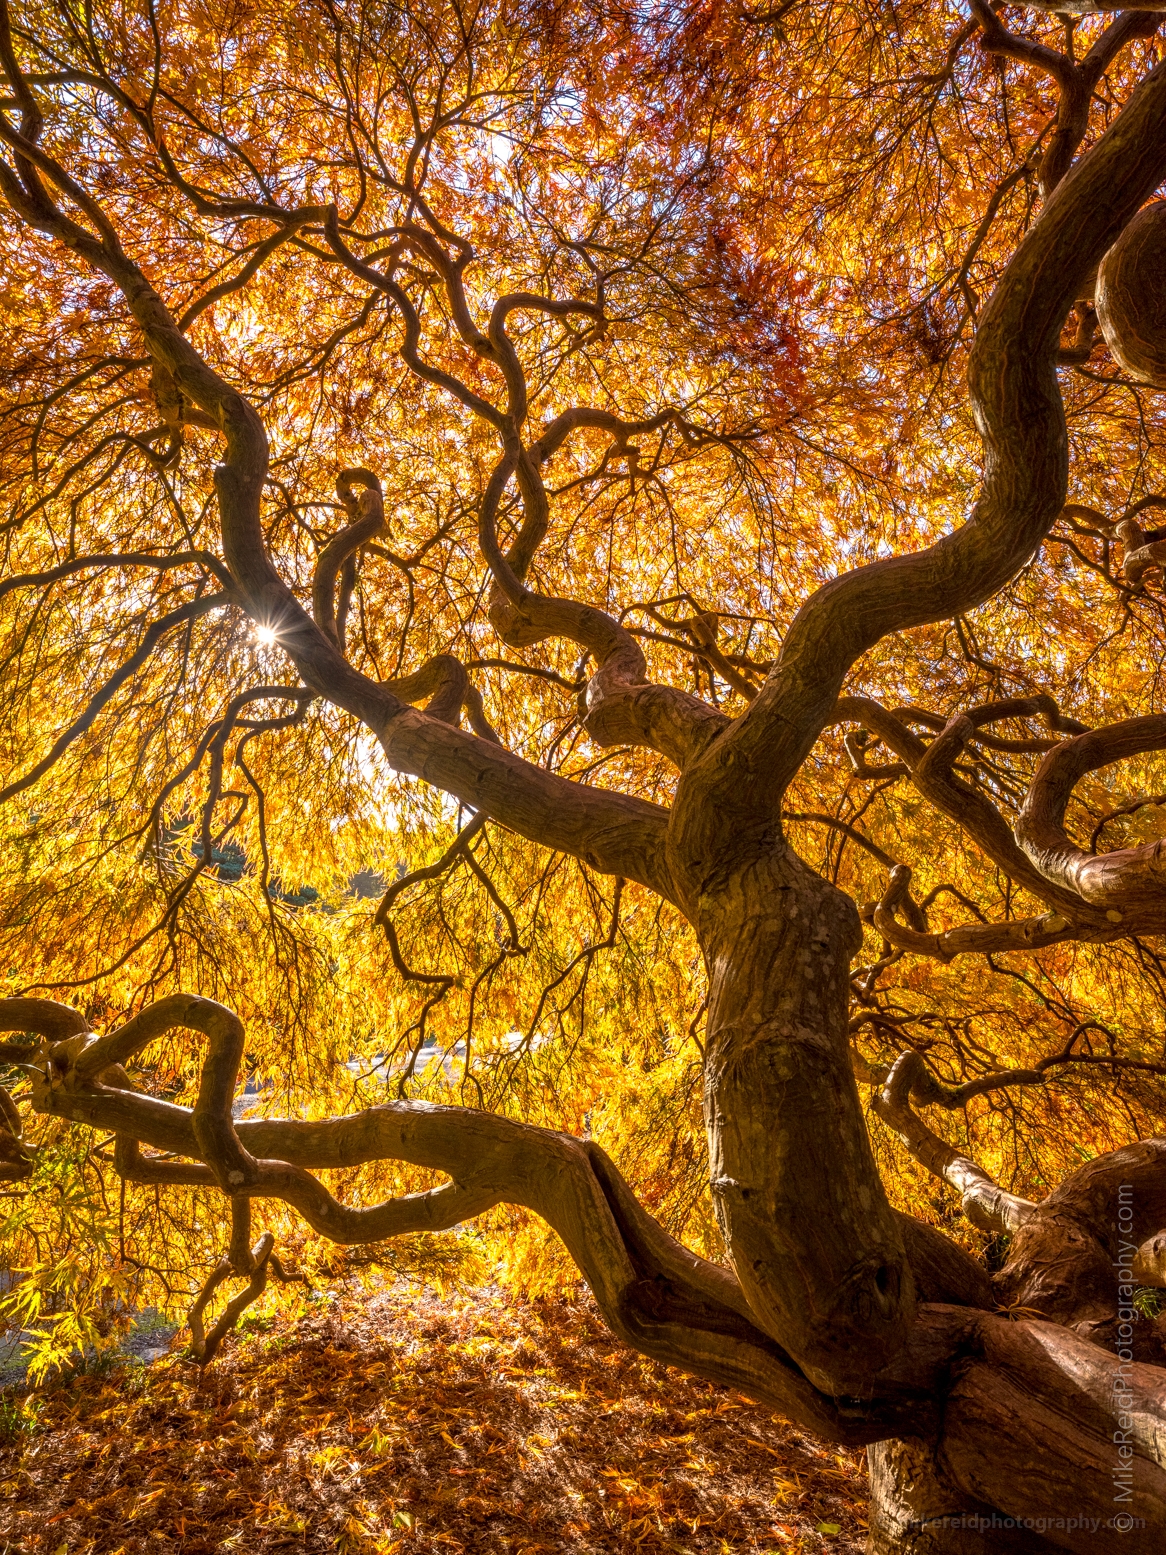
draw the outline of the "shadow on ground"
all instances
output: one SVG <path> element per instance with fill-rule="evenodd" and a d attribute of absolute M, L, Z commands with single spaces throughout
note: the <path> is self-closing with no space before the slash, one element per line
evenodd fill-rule
<path fill-rule="evenodd" d="M 654 1364 L 615 1343 L 588 1301 L 519 1302 L 493 1289 L 447 1297 L 398 1286 L 367 1299 L 343 1298 L 329 1313 L 236 1340 L 202 1379 L 175 1355 L 100 1376 L 80 1376 L 20 1405 L 10 1393 L 2 1422 L 9 1434 L 0 1454 L 0 1551 L 13 1555 L 205 1555 L 212 1551 L 413 1552 L 627 1552 L 669 1550 L 701 1555 L 830 1550 L 855 1555 L 863 1548 L 865 1482 L 860 1454 L 835 1453 L 740 1397 Z"/>

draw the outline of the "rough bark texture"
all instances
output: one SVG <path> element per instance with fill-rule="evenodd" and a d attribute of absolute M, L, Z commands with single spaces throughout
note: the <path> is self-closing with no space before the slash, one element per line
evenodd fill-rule
<path fill-rule="evenodd" d="M 850 1392 L 900 1348 L 914 1312 L 914 1288 L 900 1236 L 871 1155 L 858 1094 L 846 1053 L 847 970 L 860 936 L 854 905 L 779 845 L 726 881 L 707 882 L 700 903 L 698 926 L 711 970 L 705 1065 L 705 1112 L 712 1154 L 710 1163 L 714 1202 L 737 1275 L 759 1323 L 790 1348 L 813 1381 L 831 1392 Z"/>
<path fill-rule="evenodd" d="M 990 1506 L 976 1500 L 941 1471 L 933 1446 L 916 1437 L 874 1444 L 868 1451 L 871 1497 L 868 1555 L 1041 1555 L 1059 1548 L 1031 1529 L 1005 1526 L 1011 1521 Z"/>
<path fill-rule="evenodd" d="M 673 810 L 562 779 L 504 750 L 488 729 L 457 726 L 467 695 L 455 661 L 434 661 L 405 682 L 376 683 L 347 662 L 342 641 L 352 548 L 379 532 L 381 509 L 371 471 L 344 471 L 338 490 L 352 524 L 320 557 L 310 615 L 271 560 L 261 523 L 268 440 L 257 410 L 201 358 L 91 196 L 39 145 L 40 114 L 4 26 L 0 57 L 22 117 L 19 130 L 1 115 L 0 185 L 16 213 L 121 288 L 173 419 L 189 407 L 224 439 L 217 479 L 225 600 L 276 631 L 308 690 L 363 720 L 397 769 L 419 776 L 534 841 L 636 881 L 677 903 L 693 924 L 711 971 L 704 1095 L 714 1200 L 732 1272 L 698 1260 L 655 1225 L 598 1147 L 481 1112 L 400 1102 L 340 1120 L 232 1122 L 230 1106 L 244 1044 L 238 1017 L 208 1000 L 177 994 L 97 1039 L 57 1005 L 15 1000 L 2 1021 L 41 1042 L 5 1045 L 34 1074 L 34 1107 L 118 1134 L 118 1167 L 133 1180 L 218 1187 L 234 1207 L 230 1268 L 259 1286 L 273 1251 L 248 1241 L 241 1203 L 275 1196 L 338 1243 L 452 1225 L 503 1200 L 532 1207 L 559 1231 L 617 1333 L 649 1354 L 750 1393 L 837 1442 L 902 1442 L 875 1452 L 873 1548 L 965 1555 L 989 1549 L 1150 1550 L 1166 1538 L 1166 1416 L 1162 1371 L 1092 1342 L 1122 1331 L 1123 1303 L 1106 1226 L 1117 1182 L 1139 1181 L 1139 1247 L 1166 1229 L 1166 1177 L 1159 1140 L 1091 1165 L 1040 1206 L 1018 1205 L 928 1130 L 914 1131 L 907 1097 L 889 1087 L 889 1121 L 986 1219 L 1022 1228 L 998 1291 L 1044 1315 L 1016 1321 L 987 1309 L 992 1295 L 964 1258 L 891 1212 L 874 1162 L 848 1052 L 848 966 L 860 939 L 856 906 L 796 857 L 779 828 L 782 795 L 824 727 L 836 719 L 845 674 L 884 635 L 957 615 L 992 597 L 1029 559 L 1065 504 L 1068 447 L 1055 363 L 1061 327 L 1092 270 L 1166 173 L 1166 65 L 1151 72 L 1099 143 L 1059 181 L 980 318 L 968 389 L 984 442 L 983 488 L 967 523 L 929 548 L 845 573 L 802 605 L 768 681 L 735 722 L 675 688 L 648 685 L 640 647 L 616 619 L 582 602 L 540 596 L 524 581 L 548 521 L 539 463 L 578 426 L 601 427 L 624 440 L 635 425 L 567 411 L 530 446 L 523 442 L 527 386 L 505 320 L 516 307 L 582 309 L 520 294 L 497 301 L 486 330 L 476 326 L 445 236 L 412 228 L 404 237 L 436 267 L 462 339 L 502 375 L 502 403 L 489 402 L 419 356 L 418 312 L 394 275 L 361 258 L 334 210 L 260 208 L 257 218 L 312 237 L 398 311 L 402 360 L 478 419 L 500 447 L 480 512 L 479 543 L 493 582 L 492 620 L 507 643 L 566 638 L 595 661 L 583 711 L 595 739 L 647 743 L 682 768 Z M 1163 926 L 1163 879 L 1158 855 L 1084 860 L 1068 855 L 1061 820 L 1075 773 L 1162 742 L 1160 727 L 1067 741 L 1047 757 L 1020 840 L 954 770 L 955 756 L 1002 713 L 983 709 L 945 725 L 929 748 L 871 706 L 858 710 L 899 753 L 918 786 L 1053 910 L 1020 933 L 1008 924 L 1004 949 Z M 125 1069 L 156 1038 L 176 1027 L 201 1033 L 208 1047 L 197 1104 L 190 1111 L 136 1091 Z M 362 1208 L 338 1203 L 312 1172 L 384 1156 L 444 1171 L 450 1182 L 426 1193 Z M 935 1527 L 950 1492 L 958 1511 L 1040 1521 L 1044 1532 Z M 523 525 L 503 555 L 494 517 L 513 482 Z M 886 933 L 901 933 L 906 885 L 881 905 Z M 943 946 L 912 924 L 917 949 L 991 948 L 983 936 Z M 1113 1514 L 1118 1503 L 1149 1529 L 1132 1546 Z M 1113 1468 L 1120 1463 L 1130 1499 L 1115 1503 Z"/>
<path fill-rule="evenodd" d="M 1166 384 L 1166 338 L 1160 301 L 1166 286 L 1166 203 L 1156 202 L 1139 213 L 1106 255 L 1099 269 L 1096 302 L 1098 317 L 1107 345 L 1120 366 L 1138 380 L 1160 386 Z"/>

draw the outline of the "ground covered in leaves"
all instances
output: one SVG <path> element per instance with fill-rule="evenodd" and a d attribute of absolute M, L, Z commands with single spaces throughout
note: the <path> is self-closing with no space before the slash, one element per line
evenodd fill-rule
<path fill-rule="evenodd" d="M 837 1454 L 740 1397 L 646 1361 L 614 1341 L 587 1301 L 519 1301 L 494 1289 L 442 1296 L 398 1284 L 371 1296 L 343 1295 L 313 1314 L 237 1337 L 202 1378 L 175 1354 L 154 1365 L 83 1375 L 24 1401 L 4 1397 L 0 1457 L 0 1548 L 1 1555 L 196 1555 L 219 1550 L 382 1552 L 619 1552 L 669 1550 L 699 1555 L 830 1550 L 856 1555 L 864 1542 L 862 1454 Z"/>

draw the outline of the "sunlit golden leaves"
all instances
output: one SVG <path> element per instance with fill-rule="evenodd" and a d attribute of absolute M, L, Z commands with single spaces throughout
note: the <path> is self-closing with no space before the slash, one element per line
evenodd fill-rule
<path fill-rule="evenodd" d="M 351 663 L 380 682 L 448 653 L 463 662 L 504 745 L 563 776 L 670 804 L 676 773 L 651 752 L 594 746 L 579 720 L 585 661 L 565 640 L 506 651 L 489 622 L 477 511 L 500 445 L 491 427 L 400 360 L 401 322 L 381 292 L 336 261 L 322 209 L 413 301 L 423 359 L 498 403 L 501 369 L 464 337 L 437 268 L 405 232 L 422 198 L 439 228 L 474 249 L 463 270 L 469 315 L 483 331 L 498 297 L 521 290 L 602 302 L 603 321 L 516 308 L 510 324 L 530 389 L 529 435 L 575 404 L 636 419 L 678 412 L 630 443 L 583 431 L 546 461 L 550 524 L 530 577 L 537 589 L 604 607 L 637 634 L 653 677 L 740 713 L 808 594 L 847 568 L 922 546 L 962 522 L 976 493 L 980 452 L 962 382 L 975 316 L 1038 208 L 1030 151 L 1053 107 L 1046 78 L 986 55 L 956 5 L 799 5 L 771 24 L 725 3 L 631 15 L 590 7 L 197 3 L 76 9 L 42 0 L 25 8 L 16 40 L 46 106 L 45 146 L 101 198 L 120 235 L 207 361 L 258 409 L 272 446 L 261 520 L 280 577 L 306 602 L 318 554 L 346 519 L 334 485 L 339 468 L 368 465 L 385 485 L 387 530 L 361 554 L 345 640 Z M 341 1113 L 400 1091 L 489 1107 L 600 1139 L 667 1226 L 714 1257 L 697 1072 L 705 975 L 685 925 L 637 887 L 616 887 L 489 824 L 440 880 L 412 883 L 392 912 L 401 966 L 375 921 L 376 900 L 393 881 L 441 858 L 468 816 L 434 790 L 390 772 L 372 735 L 330 704 L 277 696 L 299 685 L 274 621 L 250 619 L 232 597 L 171 628 L 120 684 L 109 685 L 159 620 L 223 587 L 214 480 L 223 440 L 199 423 L 174 433 L 124 302 L 76 257 L 5 213 L 0 352 L 7 388 L 0 425 L 7 579 L 133 552 L 154 559 L 97 565 L 12 589 L 1 601 L 0 753 L 6 783 L 26 777 L 105 686 L 109 697 L 56 763 L 3 810 L 4 969 L 10 990 L 67 990 L 102 1030 L 147 998 L 181 985 L 224 999 L 247 1021 L 249 1103 L 272 1112 Z M 1091 724 L 1159 708 L 1164 626 L 1158 593 L 1123 590 L 1108 546 L 1061 525 L 1012 585 L 970 618 L 887 638 L 854 669 L 850 690 L 945 715 L 997 696 L 1045 693 Z M 884 966 L 856 1006 L 859 1051 L 877 1063 L 910 1039 L 951 1080 L 1055 1053 L 1085 1020 L 1093 1053 L 1162 1058 L 1162 964 L 1154 947 L 1137 943 L 946 968 L 907 957 Z M 934 890 L 933 927 L 1033 909 L 907 782 L 862 780 L 829 730 L 788 795 L 789 810 L 851 823 Z M 1044 1087 L 977 1102 L 952 1126 L 1019 1192 L 1036 1192 L 1080 1157 L 1160 1126 L 1151 1082 L 1096 1066 L 1066 1066 Z M 1069 412 L 1071 495 L 1111 515 L 1164 485 L 1158 407 L 1098 350 L 1087 367 L 1060 372 Z M 222 1223 L 210 1197 L 129 1187 L 122 1203 L 98 1146 L 80 1178 L 116 1244 L 118 1290 L 178 1305 L 221 1248 Z M 793 845 L 861 903 L 879 898 L 886 869 L 822 821 L 790 821 Z M 489 1257 L 535 1289 L 568 1277 L 547 1236 L 500 1211 L 487 1225 Z M 1108 810 L 1166 786 L 1149 760 L 1091 779 L 1069 819 L 1085 842 Z M 152 1052 L 142 1079 L 172 1099 L 192 1099 L 200 1050 L 178 1036 Z M 1137 39 L 1109 72 L 1087 132 L 1095 139 L 1158 45 Z M 1036 762 L 1014 752 L 974 774 L 1010 817 Z M 947 1221 L 947 1211 L 880 1136 L 892 1192 L 906 1208 Z M 68 1258 L 95 1223 L 71 1211 L 59 1173 L 38 1200 Z M 355 1201 L 422 1184 L 422 1174 L 370 1165 L 336 1184 Z M 11 1263 L 50 1270 L 27 1203 L 8 1226 Z M 1152 806 L 1106 824 L 1131 841 L 1161 835 Z M 309 1265 L 326 1255 L 277 1210 L 272 1223 Z M 271 207 L 315 210 L 273 247 Z M 271 687 L 217 742 L 234 697 Z M 104 1275 L 72 1262 L 69 1277 L 99 1303 Z M 1028 36 L 1061 45 L 1060 21 L 1028 17 Z M 691 626 L 713 615 L 719 667 Z M 499 515 L 504 543 L 522 520 L 516 502 Z M 1106 22 L 1077 23 L 1079 54 Z M 65 1148 L 43 1121 L 36 1142 Z"/>
<path fill-rule="evenodd" d="M 131 1554 L 180 1542 L 186 1551 L 244 1548 L 262 1553 L 303 1541 L 349 1552 L 548 1551 L 564 1546 L 597 1554 L 682 1547 L 701 1555 L 860 1549 L 863 1535 L 861 1455 L 824 1450 L 754 1405 L 616 1349 L 586 1299 L 510 1303 L 488 1288 L 438 1296 L 402 1282 L 312 1304 L 302 1315 L 256 1315 L 236 1350 L 201 1383 L 175 1359 L 55 1389 L 11 1425 L 0 1452 L 18 1497 L 0 1515 L 0 1531 L 41 1555 L 65 1543 Z"/>

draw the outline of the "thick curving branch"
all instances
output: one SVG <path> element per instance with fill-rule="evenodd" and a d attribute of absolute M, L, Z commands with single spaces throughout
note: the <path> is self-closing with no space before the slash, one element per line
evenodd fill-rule
<path fill-rule="evenodd" d="M 0 1042 L 0 1060 L 8 1062 L 22 1062 L 24 1055 L 36 1052 L 41 1047 L 41 1040 L 56 1043 L 89 1031 L 90 1027 L 82 1012 L 57 1001 L 31 997 L 0 999 L 0 1031 L 34 1034 L 32 1043 Z"/>
<path fill-rule="evenodd" d="M 1134 933 L 1159 933 L 1166 924 L 1166 853 L 1162 842 L 1096 856 L 1073 844 L 1064 830 L 1064 813 L 1074 786 L 1086 773 L 1124 758 L 1166 747 L 1166 718 L 1156 715 L 1085 731 L 1076 721 L 1061 716 L 1050 698 L 1016 699 L 987 704 L 947 720 L 927 745 L 906 726 L 908 719 L 935 727 L 943 720 L 922 710 L 902 709 L 891 712 L 866 698 L 841 698 L 834 711 L 834 721 L 855 720 L 895 752 L 918 791 L 961 826 L 1013 880 L 1050 904 L 1050 913 L 998 924 L 972 924 L 934 935 L 918 924 L 901 925 L 894 912 L 906 902 L 910 876 L 904 865 L 893 871 L 885 896 L 868 914 L 891 945 L 946 961 L 967 951 L 1032 950 L 1070 938 L 1098 942 Z M 953 770 L 969 742 L 987 738 L 1002 749 L 1046 749 L 1013 829 L 987 797 Z M 982 734 L 985 724 L 1040 714 L 1053 729 L 1071 736 L 1060 741 L 1008 741 Z M 865 740 L 854 746 L 862 764 L 868 747 Z"/>
<path fill-rule="evenodd" d="M 1062 916 L 1054 912 L 1027 919 L 972 923 L 936 933 L 899 922 L 895 912 L 908 901 L 911 871 L 907 865 L 897 865 L 891 871 L 886 892 L 870 913 L 870 920 L 886 941 L 896 949 L 927 956 L 947 965 L 958 955 L 973 953 L 987 954 L 1032 951 L 1070 939 L 1079 939 L 1084 936 Z"/>
<path fill-rule="evenodd" d="M 0 162 L 0 187 L 19 216 L 64 244 L 122 290 L 152 359 L 164 367 L 187 400 L 210 418 L 226 439 L 225 456 L 216 473 L 224 556 L 239 602 L 256 621 L 271 628 L 312 691 L 362 719 L 377 735 L 392 765 L 430 782 L 540 844 L 572 854 L 600 870 L 640 880 L 671 900 L 675 896 L 662 852 L 667 812 L 644 801 L 570 782 L 505 751 L 500 746 L 409 707 L 388 688 L 357 672 L 296 600 L 268 555 L 260 514 L 269 456 L 265 430 L 256 410 L 206 363 L 179 329 L 159 295 L 125 251 L 103 210 L 52 157 L 0 113 L 0 139 L 13 150 L 15 167 Z M 85 228 L 58 208 L 50 188 L 72 201 L 93 227 Z M 1 61 L 13 81 L 20 76 L 14 57 Z"/>
<path fill-rule="evenodd" d="M 971 0 L 972 11 L 981 28 L 981 45 L 986 53 L 1007 57 L 1039 69 L 1057 83 L 1058 101 L 1054 132 L 1039 164 L 1039 184 L 1045 200 L 1066 174 L 1088 128 L 1089 111 L 1099 80 L 1123 48 L 1136 39 L 1152 37 L 1161 24 L 1161 15 L 1152 5 L 1139 10 L 1125 10 L 1106 28 L 1080 61 L 1038 42 L 1018 37 L 1007 30 L 986 0 Z M 1067 6 L 1061 14 L 1087 14 L 1103 9 L 1091 0 L 1084 0 L 1080 10 Z M 1088 359 L 1089 349 L 1085 347 L 1083 359 Z"/>
<path fill-rule="evenodd" d="M 45 1077 L 50 1090 L 59 1082 L 85 1086 L 113 1067 L 124 1072 L 125 1065 L 161 1036 L 174 1029 L 196 1030 L 207 1038 L 208 1055 L 202 1067 L 198 1096 L 191 1114 L 191 1125 L 200 1155 L 223 1190 L 231 1193 L 256 1184 L 259 1165 L 240 1143 L 231 1118 L 231 1105 L 244 1046 L 244 1026 L 235 1013 L 212 1000 L 178 993 L 153 1004 L 115 1031 L 92 1040 L 82 1035 L 55 1046 L 49 1054 Z"/>
<path fill-rule="evenodd" d="M 0 1063 L 14 1066 L 34 1075 L 42 1072 L 49 1046 L 89 1031 L 88 1023 L 81 1012 L 52 1000 L 25 997 L 0 999 L 0 1032 L 20 1032 L 24 1040 L 0 1042 Z M 32 1175 L 36 1151 L 26 1140 L 19 1109 L 6 1088 L 0 1085 L 0 1181 L 21 1181 Z"/>
<path fill-rule="evenodd" d="M 201 1157 L 194 1111 L 135 1092 L 116 1061 L 140 1052 L 149 1035 L 190 1019 L 210 1033 L 212 1080 L 199 1094 L 215 1093 L 223 1127 L 236 1131 L 238 1152 L 258 1164 L 259 1178 L 231 1192 L 231 1250 L 208 1278 L 190 1316 L 195 1356 L 204 1365 L 270 1273 L 285 1279 L 268 1234 L 250 1247 L 249 1198 L 282 1197 L 318 1224 L 312 1205 L 287 1190 L 294 1176 L 388 1157 L 450 1174 L 446 1187 L 366 1209 L 348 1208 L 319 1228 L 337 1240 L 377 1240 L 396 1231 L 451 1224 L 480 1208 L 502 1201 L 526 1206 L 545 1218 L 563 1238 L 615 1333 L 645 1354 L 749 1394 L 831 1441 L 857 1446 L 908 1435 L 938 1443 L 959 1483 L 991 1488 L 988 1504 L 1010 1507 L 1014 1489 L 981 1431 L 983 1415 L 1004 1419 L 1014 1389 L 1026 1394 L 1028 1408 L 1061 1420 L 1055 1462 L 1088 1463 L 1105 1424 L 1104 1387 L 1124 1387 L 1140 1412 L 1134 1434 L 1135 1511 L 1161 1524 L 1166 1506 L 1166 1424 L 1156 1372 L 1134 1366 L 1117 1375 L 1119 1357 L 1049 1323 L 1014 1325 L 984 1310 L 990 1297 L 969 1259 L 928 1228 L 902 1218 L 921 1281 L 943 1301 L 964 1300 L 972 1305 L 924 1307 L 900 1355 L 871 1375 L 861 1397 L 839 1397 L 815 1388 L 782 1348 L 760 1328 L 734 1275 L 695 1256 L 654 1223 L 599 1146 L 491 1114 L 418 1102 L 392 1102 L 349 1117 L 320 1120 L 265 1119 L 231 1123 L 223 1057 L 238 1047 L 234 1017 L 220 1006 L 179 995 L 101 1038 L 75 1033 L 53 1043 L 33 1099 L 37 1110 L 119 1133 L 118 1169 L 141 1181 L 215 1183 L 215 1172 Z M 1150 1217 L 1164 1210 L 1163 1141 L 1152 1141 L 1086 1167 L 1065 1185 L 1064 1201 L 1095 1214 L 1118 1180 L 1133 1181 Z M 69 1031 L 78 1013 L 42 1001 L 12 1001 L 20 1010 L 0 1008 L 0 1022 Z M 232 1272 L 249 1280 L 210 1331 L 202 1325 L 207 1302 Z M 187 1160 L 152 1161 L 139 1153 L 138 1141 Z M 982 1198 L 981 1181 L 968 1184 Z"/>
<path fill-rule="evenodd" d="M 451 375 L 423 361 L 419 353 L 421 319 L 406 291 L 394 278 L 357 258 L 333 220 L 328 227 L 329 245 L 351 272 L 386 294 L 398 310 L 406 331 L 399 355 L 415 374 L 444 389 L 500 435 L 504 450 L 488 482 L 479 509 L 479 544 L 494 581 L 489 616 L 502 641 L 512 647 L 532 646 L 552 638 L 566 638 L 596 658 L 597 669 L 588 684 L 583 704 L 585 726 L 598 744 L 646 744 L 682 767 L 724 726 L 724 716 L 686 692 L 648 683 L 643 652 L 631 633 L 605 611 L 573 599 L 539 595 L 523 581 L 549 526 L 549 498 L 539 468 L 577 427 L 590 427 L 610 431 L 619 447 L 631 455 L 630 435 L 684 421 L 674 410 L 641 422 L 625 422 L 608 411 L 579 408 L 559 414 L 530 448 L 524 444 L 521 429 L 528 412 L 526 373 L 505 324 L 514 309 L 533 309 L 558 317 L 580 312 L 602 319 L 602 306 L 573 300 L 558 302 L 526 292 L 500 297 L 492 310 L 487 334 L 475 325 L 461 278 L 473 251 L 464 246 L 454 259 L 434 236 L 411 223 L 403 237 L 435 265 L 443 280 L 455 326 L 465 343 L 500 369 L 506 386 L 506 408 L 502 412 Z M 497 514 L 510 481 L 516 480 L 524 519 L 508 553 L 503 553 L 497 537 Z"/>
<path fill-rule="evenodd" d="M 361 467 L 341 470 L 336 481 L 337 493 L 351 522 L 323 548 L 317 560 L 312 587 L 313 615 L 321 630 L 344 652 L 343 629 L 339 624 L 335 594 L 337 581 L 363 545 L 385 531 L 382 483 L 373 472 Z M 345 576 L 344 582 L 350 594 L 353 581 Z M 345 599 L 340 615 L 347 615 L 347 603 Z M 353 488 L 358 485 L 362 488 L 358 494 Z"/>
<path fill-rule="evenodd" d="M 1123 545 L 1123 573 L 1127 581 L 1136 588 L 1141 588 L 1146 573 L 1153 569 L 1166 569 L 1166 541 L 1157 529 L 1146 534 L 1135 519 L 1127 518 L 1115 526 L 1115 533 Z"/>
<path fill-rule="evenodd" d="M 687 1251 L 649 1217 L 599 1146 L 484 1112 L 419 1102 L 390 1102 L 349 1117 L 320 1120 L 231 1120 L 230 1103 L 242 1047 L 242 1027 L 233 1013 L 209 1000 L 175 994 L 101 1038 L 81 1033 L 54 1043 L 33 1088 L 33 1106 L 40 1112 L 115 1131 L 119 1138 L 116 1165 L 128 1179 L 154 1183 L 219 1185 L 235 1205 L 248 1198 L 275 1197 L 293 1205 L 316 1230 L 338 1242 L 378 1241 L 406 1231 L 445 1229 L 502 1201 L 530 1207 L 560 1232 L 615 1332 L 649 1355 L 749 1392 L 834 1440 L 860 1444 L 930 1415 L 937 1360 L 954 1324 L 937 1318 L 917 1353 L 889 1374 L 886 1399 L 842 1400 L 820 1394 L 776 1343 L 756 1326 L 734 1276 Z M 136 1092 L 122 1067 L 152 1041 L 180 1026 L 208 1035 L 208 1053 L 194 1110 Z M 394 1158 L 447 1173 L 453 1180 L 441 1187 L 362 1209 L 339 1204 L 312 1175 L 312 1171 Z M 237 1256 L 212 1276 L 214 1286 L 233 1268 L 254 1275 L 269 1251 L 260 1244 L 247 1260 Z M 140 1153 L 139 1142 L 181 1158 L 157 1161 Z M 74 1024 L 70 1010 L 57 1017 L 60 1026 Z"/>
<path fill-rule="evenodd" d="M 1144 577 L 1147 571 L 1166 565 L 1166 527 L 1160 526 L 1147 529 L 1140 520 L 1146 510 L 1166 508 L 1166 498 L 1151 493 L 1127 507 L 1116 519 L 1109 518 L 1093 507 L 1080 503 L 1065 504 L 1061 516 L 1074 532 L 1103 540 L 1103 557 L 1100 566 L 1073 545 L 1074 552 L 1088 567 L 1098 572 L 1125 597 L 1144 592 Z M 1123 552 L 1121 572 L 1130 588 L 1125 589 L 1112 572 L 1110 561 L 1111 544 L 1115 539 L 1121 542 Z"/>
<path fill-rule="evenodd" d="M 1166 715 L 1150 715 L 1107 726 L 1067 740 L 1046 756 L 1032 783 L 1014 829 L 1020 846 L 1046 881 L 1072 891 L 1124 931 L 1161 932 L 1166 926 L 1166 840 L 1094 856 L 1074 844 L 1065 832 L 1064 815 L 1074 787 L 1085 774 L 1131 756 L 1166 749 Z"/>
<path fill-rule="evenodd" d="M 479 544 L 495 584 L 489 618 L 504 642 L 513 647 L 530 646 L 554 637 L 565 637 L 590 653 L 598 664 L 582 697 L 585 727 L 600 745 L 630 744 L 649 745 L 683 768 L 726 724 L 724 715 L 685 691 L 648 682 L 644 654 L 632 633 L 604 611 L 575 600 L 541 595 L 528 587 L 511 563 L 517 550 L 524 574 L 547 527 L 547 494 L 535 461 L 526 449 L 513 445 L 495 468 L 480 507 Z M 527 517 L 508 554 L 503 553 L 496 534 L 496 514 L 507 485 L 515 474 Z"/>
<path fill-rule="evenodd" d="M 937 1177 L 953 1186 L 961 1197 L 961 1205 L 967 1218 L 980 1229 L 994 1231 L 1015 1231 L 1034 1215 L 1037 1205 L 1003 1190 L 981 1166 L 946 1143 L 919 1118 L 910 1105 L 913 1089 L 926 1066 L 922 1054 L 907 1049 L 894 1064 L 882 1090 L 872 1100 L 873 1111 L 898 1135 L 914 1157 Z"/>
<path fill-rule="evenodd" d="M 0 1084 L 0 1181 L 20 1181 L 31 1175 L 35 1158 L 34 1150 L 25 1139 L 19 1110 L 7 1089 Z"/>
<path fill-rule="evenodd" d="M 878 737 L 895 755 L 919 792 L 939 811 L 958 823 L 1016 884 L 1021 885 L 1062 915 L 1105 929 L 1102 915 L 1092 912 L 1075 891 L 1051 883 L 1020 847 L 1007 820 L 986 795 L 952 770 L 955 760 L 969 741 L 1000 740 L 985 733 L 984 725 L 1002 718 L 1041 716 L 1055 729 L 1068 722 L 1075 733 L 1081 726 L 1062 718 L 1051 698 L 1040 697 L 988 704 L 947 720 L 918 709 L 888 710 L 870 698 L 851 696 L 838 699 L 829 723 L 855 722 Z M 940 728 L 930 746 L 908 727 L 909 720 Z M 865 759 L 866 743 L 855 747 L 860 758 Z M 1008 742 L 1029 747 L 1038 742 Z M 888 770 L 875 768 L 870 776 Z M 1040 742 L 1039 748 L 1048 749 L 1048 742 Z"/>
<path fill-rule="evenodd" d="M 754 702 L 683 777 L 677 806 L 697 810 L 716 804 L 724 851 L 756 848 L 787 787 L 834 708 L 845 675 L 857 659 L 884 636 L 967 612 L 993 595 L 1028 561 L 1064 506 L 1067 486 L 1067 437 L 1055 362 L 1063 321 L 1091 270 L 1166 174 L 1166 65 L 1159 65 L 1142 81 L 1110 128 L 1061 181 L 1014 255 L 981 317 L 969 367 L 969 394 L 984 444 L 982 491 L 967 523 L 926 550 L 861 567 L 824 586 L 803 605 L 789 630 L 777 664 Z"/>

